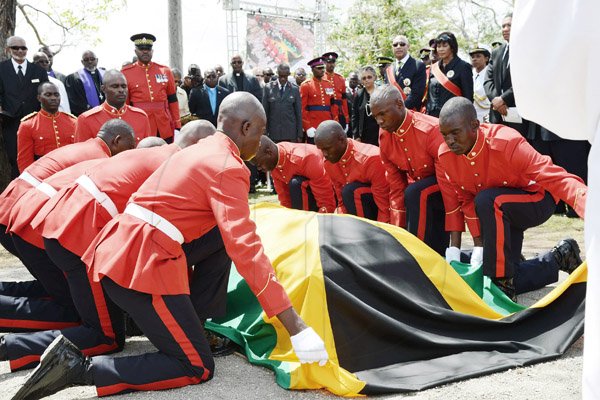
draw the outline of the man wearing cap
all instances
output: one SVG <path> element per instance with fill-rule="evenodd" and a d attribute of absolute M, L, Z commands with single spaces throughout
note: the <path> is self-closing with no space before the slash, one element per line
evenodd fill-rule
<path fill-rule="evenodd" d="M 473 88 L 474 92 L 474 105 L 477 112 L 477 117 L 480 122 L 488 122 L 491 103 L 486 94 L 484 86 L 485 78 L 487 74 L 487 70 L 490 57 L 490 52 L 485 48 L 480 46 L 470 51 L 469 54 L 471 58 L 471 63 L 473 67 L 473 80 L 474 84 Z"/>
<path fill-rule="evenodd" d="M 338 115 L 332 111 L 332 105 L 335 98 L 335 89 L 330 81 L 324 79 L 325 69 L 325 63 L 320 56 L 308 62 L 312 70 L 313 78 L 302 83 L 300 87 L 300 92 L 302 103 L 302 122 L 303 128 L 307 135 L 309 143 L 314 143 L 315 132 L 320 123 L 326 120 L 338 120 Z"/>
<path fill-rule="evenodd" d="M 90 109 L 97 106 L 103 102 L 104 98 L 101 88 L 103 80 L 104 70 L 97 68 L 98 59 L 92 50 L 87 50 L 82 53 L 81 61 L 83 68 L 67 76 L 65 80 L 65 87 L 68 95 L 71 111 L 76 117 Z"/>
<path fill-rule="evenodd" d="M 101 87 L 106 99 L 102 104 L 82 114 L 78 117 L 75 138 L 75 142 L 82 142 L 95 137 L 104 123 L 111 119 L 121 119 L 126 122 L 133 128 L 137 144 L 145 137 L 154 136 L 151 131 L 149 119 L 145 112 L 139 108 L 126 104 L 128 89 L 128 84 L 123 73 L 116 70 L 110 70 L 105 73 L 103 85 Z"/>
<path fill-rule="evenodd" d="M 128 89 L 128 96 L 130 104 L 143 110 L 148 115 L 152 137 L 156 135 L 171 143 L 175 132 L 179 130 L 181 126 L 175 81 L 170 68 L 152 61 L 153 53 L 153 44 L 156 40 L 156 36 L 146 33 L 134 34 L 130 39 L 135 43 L 135 51 L 138 61 L 121 69 L 127 81 Z"/>
<path fill-rule="evenodd" d="M 377 64 L 376 65 L 378 68 L 380 79 L 377 79 L 376 84 L 378 86 L 379 86 L 386 82 L 386 71 L 389 65 L 393 63 L 394 62 L 393 58 L 384 56 L 379 56 L 375 59 L 377 60 Z"/>
<path fill-rule="evenodd" d="M 346 83 L 343 76 L 335 72 L 335 66 L 338 56 L 338 54 L 334 52 L 328 52 L 322 55 L 322 57 L 325 62 L 326 70 L 324 77 L 327 80 L 333 85 L 335 93 L 334 106 L 335 104 L 337 110 L 338 120 L 344 129 L 348 132 L 348 125 L 350 121 L 348 106 L 346 99 Z"/>
<path fill-rule="evenodd" d="M 392 44 L 395 60 L 391 66 L 386 71 L 386 77 L 387 83 L 395 85 L 401 91 L 405 104 L 406 108 L 411 109 L 416 111 L 420 111 L 426 88 L 426 70 L 425 65 L 422 61 L 414 59 L 408 52 L 410 46 L 407 38 L 403 35 L 398 35 L 393 39 Z"/>
<path fill-rule="evenodd" d="M 22 172 L 35 161 L 51 151 L 63 146 L 73 143 L 76 129 L 76 119 L 73 115 L 61 112 L 59 109 L 61 98 L 59 91 L 56 85 L 50 82 L 46 82 L 38 87 L 38 99 L 41 105 L 41 110 L 30 114 L 21 119 L 21 123 L 17 135 L 17 147 L 18 149 L 17 160 L 19 171 Z"/>

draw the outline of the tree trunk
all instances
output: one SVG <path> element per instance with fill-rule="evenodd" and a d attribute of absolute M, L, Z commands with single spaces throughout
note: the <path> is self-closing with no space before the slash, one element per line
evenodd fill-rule
<path fill-rule="evenodd" d="M 17 0 L 0 0 L 0 61 L 4 60 L 8 57 L 5 51 L 6 45 L 6 41 L 10 36 L 14 35 L 16 15 Z M 4 148 L 4 142 L 3 137 L 1 134 L 2 126 L 0 123 L 0 191 L 4 191 L 4 190 L 10 181 L 11 171 L 10 165 Z"/>
<path fill-rule="evenodd" d="M 183 66 L 183 55 L 182 22 L 181 0 L 169 0 L 168 5 L 168 12 L 169 16 L 168 20 L 169 40 L 169 59 L 171 68 L 177 68 L 182 71 L 184 71 Z"/>

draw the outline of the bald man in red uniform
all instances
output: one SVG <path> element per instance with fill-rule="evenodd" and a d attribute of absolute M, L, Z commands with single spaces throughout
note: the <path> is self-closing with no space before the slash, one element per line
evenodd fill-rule
<path fill-rule="evenodd" d="M 350 122 L 348 103 L 346 99 L 346 81 L 343 76 L 335 72 L 335 67 L 338 56 L 338 54 L 334 52 L 329 52 L 322 55 L 322 58 L 325 63 L 326 70 L 324 78 L 333 85 L 335 92 L 335 97 L 334 101 L 335 109 L 334 113 L 337 113 L 337 119 L 345 130 L 347 131 L 347 126 Z"/>
<path fill-rule="evenodd" d="M 307 63 L 312 69 L 313 78 L 305 81 L 300 85 L 300 91 L 302 107 L 302 121 L 303 129 L 307 134 L 309 143 L 314 143 L 314 137 L 316 130 L 320 123 L 326 120 L 337 120 L 338 118 L 336 107 L 333 103 L 335 99 L 335 90 L 332 84 L 324 78 L 325 70 L 324 60 L 320 56 Z"/>
<path fill-rule="evenodd" d="M 445 228 L 446 209 L 452 211 L 458 208 L 453 189 L 447 180 L 443 168 L 439 165 L 438 154 L 439 147 L 444 141 L 439 131 L 438 119 L 406 109 L 400 91 L 391 84 L 376 91 L 371 97 L 370 104 L 372 114 L 381 128 L 379 146 L 383 163 L 386 169 L 386 176 L 390 186 L 390 219 L 392 224 L 405 228 L 443 256 L 449 242 L 449 235 Z"/>
<path fill-rule="evenodd" d="M 326 362 L 328 357 L 323 342 L 312 328 L 308 328 L 291 306 L 291 302 L 276 277 L 250 219 L 247 199 L 249 171 L 242 162 L 254 156 L 266 124 L 266 117 L 260 103 L 250 93 L 236 92 L 226 98 L 220 108 L 217 133 L 175 154 L 147 179 L 132 197 L 124 212 L 107 224 L 83 257 L 93 274 L 116 304 L 130 314 L 159 352 L 113 359 L 106 357 L 87 358 L 63 336 L 59 336 L 48 349 L 39 366 L 17 395 L 26 396 L 39 390 L 47 396 L 71 385 L 95 384 L 98 395 L 109 395 L 134 390 L 156 390 L 195 384 L 211 379 L 214 372 L 214 364 L 203 330 L 203 326 L 191 299 L 187 270 L 188 256 L 193 259 L 196 273 L 203 275 L 205 280 L 226 283 L 228 274 L 213 275 L 211 269 L 218 265 L 229 265 L 232 259 L 269 317 L 276 316 L 292 336 L 291 341 L 300 362 Z M 196 305 L 224 302 L 226 297 L 207 291 L 195 294 Z M 183 243 L 187 244 L 189 251 L 184 251 Z M 206 241 L 207 235 L 216 240 Z"/>
<path fill-rule="evenodd" d="M 76 119 L 73 115 L 59 111 L 60 99 L 60 94 L 57 87 L 53 84 L 48 82 L 41 84 L 38 88 L 38 100 L 41 106 L 41 110 L 28 115 L 21 119 L 21 123 L 17 133 L 17 163 L 19 171 L 22 172 L 36 160 L 58 148 L 73 143 L 76 127 Z"/>
<path fill-rule="evenodd" d="M 74 309 L 64 275 L 52 262 L 46 254 L 41 236 L 32 230 L 30 223 L 37 212 L 61 187 L 71 183 L 78 176 L 82 174 L 84 169 L 98 160 L 134 147 L 133 133 L 130 126 L 123 121 L 113 120 L 104 125 L 97 138 L 84 143 L 71 145 L 75 147 L 85 147 L 83 144 L 92 144 L 96 151 L 88 151 L 87 155 L 94 156 L 92 160 L 74 164 L 55 173 L 28 190 L 16 200 L 11 208 L 6 230 L 10 233 L 14 248 L 25 266 L 38 282 L 34 284 L 30 282 L 6 284 L 7 289 L 0 298 L 0 303 L 3 313 L 0 325 L 6 332 L 18 329 L 37 330 L 69 326 L 78 321 L 78 316 Z M 55 154 L 51 152 L 47 157 Z"/>
<path fill-rule="evenodd" d="M 144 111 L 138 108 L 126 104 L 128 89 L 128 85 L 124 75 L 120 71 L 114 70 L 110 70 L 105 73 L 101 87 L 106 99 L 104 103 L 85 112 L 77 118 L 77 127 L 75 137 L 75 142 L 81 142 L 95 137 L 103 124 L 111 119 L 121 119 L 129 124 L 133 129 L 137 143 L 146 137 L 153 136 L 148 117 Z"/>
<path fill-rule="evenodd" d="M 181 126 L 178 103 L 174 78 L 169 67 L 151 61 L 153 54 L 152 46 L 156 38 L 150 34 L 135 34 L 131 38 L 135 45 L 135 51 L 138 61 L 123 67 L 122 71 L 127 80 L 129 101 L 132 105 L 145 111 L 149 118 L 152 136 L 158 135 L 169 143 L 172 142 L 175 130 L 179 130 Z"/>
<path fill-rule="evenodd" d="M 89 168 L 71 184 L 60 190 L 37 214 L 31 224 L 36 232 L 43 236 L 46 251 L 56 266 L 65 274 L 73 301 L 81 319 L 81 325 L 66 329 L 23 334 L 6 335 L 0 345 L 0 355 L 4 345 L 12 371 L 35 366 L 43 352 L 58 335 L 62 334 L 75 344 L 87 355 L 105 354 L 122 350 L 125 339 L 123 314 L 104 293 L 100 284 L 91 278 L 81 257 L 96 235 L 117 213 L 122 213 L 131 194 L 171 155 L 205 137 L 214 133 L 214 126 L 206 121 L 193 121 L 184 128 L 174 144 L 166 145 L 164 140 L 157 138 L 150 144 L 151 148 L 142 148 L 101 161 Z M 147 146 L 145 141 L 140 145 Z"/>
<path fill-rule="evenodd" d="M 502 125 L 480 124 L 474 107 L 470 101 L 462 97 L 449 100 L 442 109 L 440 115 L 440 129 L 445 140 L 439 150 L 440 163 L 446 172 L 453 187 L 460 207 L 450 216 L 457 221 L 446 227 L 452 229 L 450 247 L 447 257 L 457 261 L 460 255 L 461 236 L 465 219 L 475 245 L 470 263 L 479 266 L 483 264 L 484 274 L 491 277 L 500 288 L 513 298 L 518 294 L 539 288 L 557 281 L 559 269 L 569 273 L 581 264 L 578 245 L 574 239 L 563 240 L 552 250 L 532 260 L 520 261 L 524 230 L 542 224 L 553 214 L 557 201 L 562 199 L 573 208 L 580 216 L 584 217 L 587 188 L 582 179 L 553 164 L 550 158 L 536 152 L 516 130 Z"/>
<path fill-rule="evenodd" d="M 333 183 L 338 202 L 337 212 L 348 213 L 383 222 L 389 223 L 390 219 L 389 202 L 390 193 L 378 147 L 358 142 L 347 138 L 343 129 L 337 121 L 325 121 L 319 125 L 315 138 L 315 144 L 322 152 L 325 159 L 324 166 Z"/>
<path fill-rule="evenodd" d="M 285 142 L 275 143 L 266 136 L 262 136 L 258 151 L 252 161 L 262 172 L 270 172 L 281 205 L 288 208 L 326 213 L 333 213 L 336 207 L 332 183 L 324 168 L 324 160 L 322 154 L 314 145 Z"/>

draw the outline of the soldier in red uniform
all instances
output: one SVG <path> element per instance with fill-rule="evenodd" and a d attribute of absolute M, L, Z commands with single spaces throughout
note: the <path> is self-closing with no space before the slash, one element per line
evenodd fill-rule
<path fill-rule="evenodd" d="M 17 162 L 19 171 L 22 172 L 36 160 L 59 147 L 73 143 L 76 126 L 76 119 L 73 115 L 59 111 L 60 99 L 60 94 L 57 87 L 51 83 L 43 83 L 38 88 L 38 94 L 37 98 L 41 105 L 41 110 L 30 114 L 21 119 L 21 123 L 17 135 Z"/>
<path fill-rule="evenodd" d="M 97 237 L 82 258 L 112 300 L 132 317 L 159 351 L 154 353 L 118 358 L 101 357 L 87 358 L 63 336 L 59 336 L 45 352 L 40 364 L 16 395 L 17 399 L 35 399 L 52 394 L 68 386 L 94 384 L 100 396 L 135 390 L 158 390 L 200 383 L 213 378 L 214 364 L 197 310 L 201 306 L 212 308 L 226 300 L 225 296 L 207 289 L 194 294 L 195 305 L 191 300 L 187 263 L 195 264 L 194 274 L 202 275 L 201 281 L 212 287 L 227 284 L 228 274 L 220 273 L 233 261 L 269 317 L 276 316 L 291 335 L 291 343 L 300 362 L 320 362 L 323 366 L 328 358 L 323 341 L 295 312 L 264 251 L 250 216 L 247 199 L 249 171 L 242 162 L 255 156 L 260 137 L 266 126 L 266 117 L 260 102 L 249 93 L 236 92 L 226 98 L 220 108 L 217 133 L 177 153 L 154 172 L 130 199 L 124 213 L 111 220 Z"/>
<path fill-rule="evenodd" d="M 143 33 L 130 36 L 135 45 L 135 53 L 138 61 L 123 67 L 122 71 L 127 80 L 129 101 L 132 105 L 145 111 L 149 119 L 152 136 L 157 135 L 171 143 L 176 130 L 181 128 L 179 109 L 174 78 L 169 67 L 152 62 L 153 51 L 152 47 L 156 37 L 150 34 Z"/>
<path fill-rule="evenodd" d="M 80 162 L 60 170 L 31 187 L 16 200 L 12 204 L 6 226 L 12 240 L 13 246 L 24 265 L 37 281 L 36 285 L 30 282 L 6 284 L 7 290 L 1 293 L 0 300 L 1 319 L 0 326 L 5 331 L 50 329 L 73 325 L 79 318 L 73 306 L 65 276 L 51 261 L 44 250 L 42 238 L 31 229 L 30 222 L 43 205 L 63 186 L 71 183 L 71 174 L 83 173 L 82 168 L 90 167 Z M 57 161 L 63 159 L 61 150 L 68 151 L 70 146 L 72 151 L 82 150 L 82 154 L 87 155 L 91 163 L 134 147 L 133 131 L 130 126 L 119 120 L 111 120 L 105 124 L 97 137 L 81 144 L 76 144 L 56 150 L 43 158 L 50 157 Z M 65 155 L 64 160 L 69 160 Z"/>
<path fill-rule="evenodd" d="M 334 52 L 328 52 L 322 55 L 322 57 L 326 64 L 326 72 L 323 78 L 327 80 L 334 86 L 335 95 L 334 104 L 335 104 L 338 118 L 337 119 L 340 123 L 346 132 L 348 132 L 348 125 L 350 122 L 348 103 L 346 100 L 346 82 L 343 76 L 335 72 L 335 66 L 338 56 L 338 54 Z"/>
<path fill-rule="evenodd" d="M 151 131 L 149 119 L 145 112 L 139 108 L 131 106 L 126 104 L 128 89 L 127 81 L 122 73 L 116 70 L 110 70 L 105 73 L 101 87 L 106 99 L 104 103 L 85 112 L 78 117 L 75 138 L 75 142 L 81 142 L 95 137 L 103 124 L 108 120 L 118 118 L 128 123 L 133 129 L 137 143 L 143 139 L 156 134 Z"/>
<path fill-rule="evenodd" d="M 370 106 L 371 112 L 380 127 L 380 147 L 381 158 L 386 169 L 386 176 L 390 186 L 390 223 L 405 228 L 443 256 L 449 242 L 449 235 L 446 231 L 444 222 L 446 206 L 450 210 L 454 210 L 459 204 L 452 202 L 455 197 L 443 170 L 440 166 L 437 158 L 439 147 L 444 141 L 440 133 L 437 118 L 432 117 L 406 109 L 400 92 L 396 87 L 388 85 L 375 92 L 371 97 Z"/>
<path fill-rule="evenodd" d="M 335 90 L 332 84 L 324 78 L 325 71 L 325 67 L 323 59 L 319 57 L 307 62 L 312 69 L 313 78 L 305 81 L 300 85 L 300 91 L 302 106 L 302 121 L 303 129 L 307 135 L 309 143 L 314 143 L 315 132 L 320 123 L 326 120 L 338 120 L 337 112 L 333 112 L 335 108 L 333 102 L 335 99 Z"/>
<path fill-rule="evenodd" d="M 328 213 L 334 212 L 336 206 L 332 183 L 324 168 L 322 154 L 314 145 L 286 142 L 274 143 L 269 137 L 262 135 L 260 146 L 252 162 L 256 164 L 259 170 L 271 173 L 280 204 L 285 207 L 295 209 Z"/>
<path fill-rule="evenodd" d="M 523 234 L 526 229 L 542 224 L 552 215 L 558 200 L 563 200 L 583 218 L 585 213 L 585 204 L 587 188 L 580 178 L 553 164 L 550 158 L 537 153 L 516 130 L 502 125 L 479 123 L 474 106 L 470 100 L 457 96 L 446 103 L 440 113 L 440 130 L 446 142 L 439 147 L 439 161 L 448 176 L 460 206 L 449 216 L 456 221 L 446 226 L 451 232 L 451 241 L 447 256 L 448 261 L 458 260 L 460 256 L 461 235 L 465 220 L 473 237 L 474 247 L 470 264 L 483 267 L 484 274 L 491 277 L 510 297 L 515 298 L 516 294 L 536 289 L 557 281 L 559 269 L 569 273 L 581 264 L 578 245 L 574 239 L 563 240 L 549 252 L 531 260 L 521 261 Z"/>
<path fill-rule="evenodd" d="M 383 222 L 390 223 L 389 201 L 390 193 L 389 185 L 385 176 L 385 169 L 382 163 L 378 147 L 368 144 L 358 142 L 347 138 L 343 129 L 337 121 L 325 121 L 319 125 L 315 138 L 315 144 L 322 152 L 325 159 L 324 166 L 333 183 L 338 202 L 337 213 L 348 213 Z"/>
<path fill-rule="evenodd" d="M 89 168 L 71 184 L 64 187 L 51 199 L 44 206 L 31 222 L 35 232 L 43 236 L 46 251 L 56 266 L 65 274 L 74 303 L 81 318 L 81 325 L 66 329 L 23 334 L 6 335 L 0 343 L 0 361 L 2 353 L 6 354 L 12 371 L 36 366 L 41 354 L 59 334 L 64 335 L 87 355 L 104 354 L 122 350 L 125 334 L 122 313 L 104 293 L 100 284 L 91 278 L 81 257 L 96 235 L 111 218 L 123 212 L 130 196 L 165 160 L 178 151 L 215 132 L 214 126 L 206 121 L 193 121 L 185 126 L 172 144 L 163 146 L 164 140 L 154 137 L 147 149 L 147 139 L 140 144 L 144 147 L 100 162 Z"/>

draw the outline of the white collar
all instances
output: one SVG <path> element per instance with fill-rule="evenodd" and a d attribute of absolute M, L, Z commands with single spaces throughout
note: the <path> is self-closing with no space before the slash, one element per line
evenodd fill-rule
<path fill-rule="evenodd" d="M 14 59 L 15 58 L 11 58 L 11 59 L 15 73 L 18 73 L 18 66 L 20 66 L 22 67 L 22 71 L 25 76 L 26 73 L 28 61 L 26 59 L 22 64 L 18 64 Z"/>
<path fill-rule="evenodd" d="M 282 88 L 282 86 L 279 80 L 277 80 L 277 83 L 280 90 L 283 88 L 284 89 L 285 89 L 285 88 L 288 83 L 287 80 L 283 86 Z"/>
<path fill-rule="evenodd" d="M 396 60 L 397 65 L 399 65 L 401 62 L 403 66 L 404 65 L 405 65 L 408 60 L 410 56 L 411 55 L 407 53 L 401 60 Z"/>

